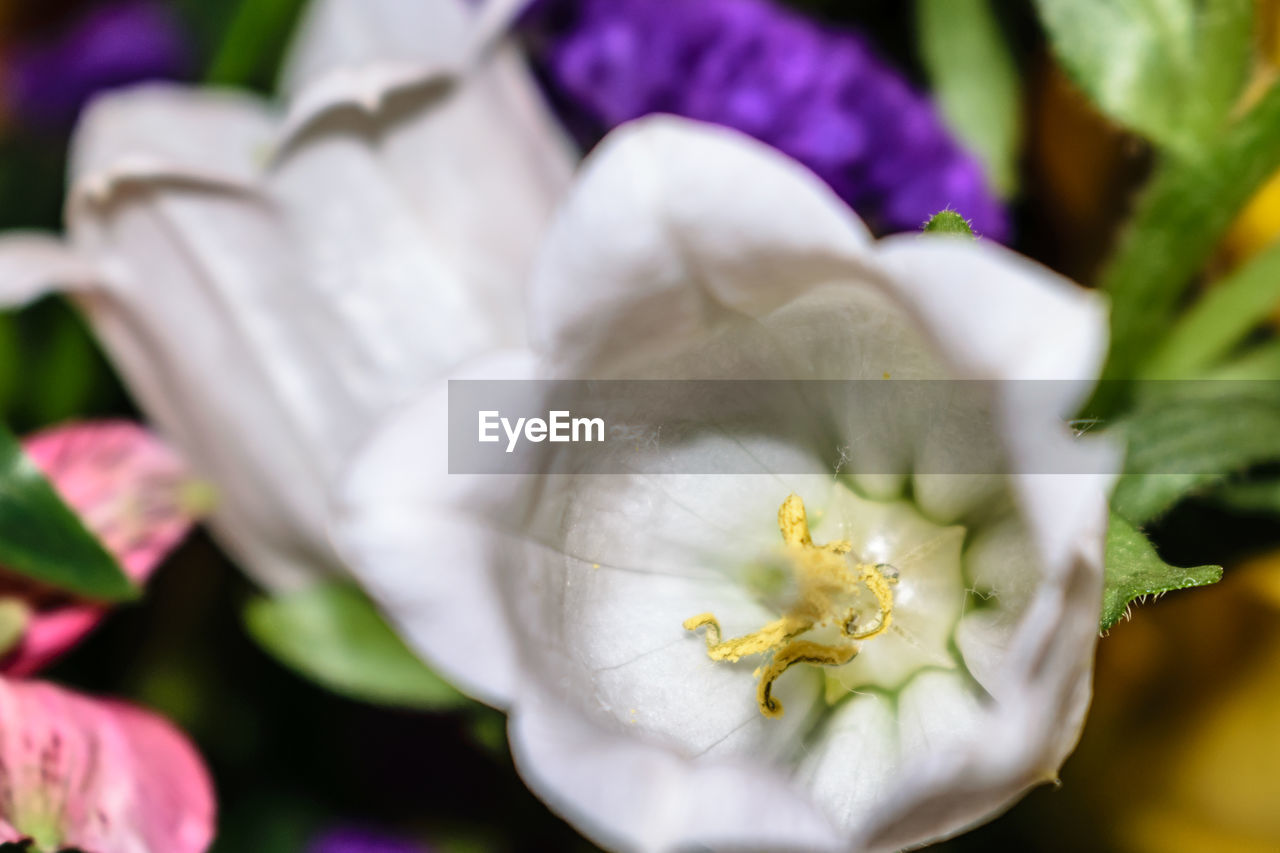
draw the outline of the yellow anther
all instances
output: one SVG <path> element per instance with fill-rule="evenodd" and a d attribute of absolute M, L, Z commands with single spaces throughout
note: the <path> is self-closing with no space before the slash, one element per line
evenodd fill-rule
<path fill-rule="evenodd" d="M 770 718 L 781 717 L 784 710 L 781 703 L 771 695 L 773 683 L 789 668 L 796 663 L 804 663 L 826 666 L 839 666 L 849 662 L 858 654 L 859 646 L 852 642 L 840 645 L 825 645 L 796 639 L 774 653 L 773 662 L 757 671 L 760 679 L 757 690 L 757 701 L 763 715 Z"/>
<path fill-rule="evenodd" d="M 721 630 L 718 621 L 712 613 L 707 612 L 687 619 L 681 624 L 686 631 L 695 631 L 699 628 L 706 627 L 707 631 L 705 636 L 709 649 L 720 643 Z"/>
<path fill-rule="evenodd" d="M 884 564 L 852 563 L 846 555 L 852 550 L 852 543 L 841 539 L 820 546 L 813 543 L 804 504 L 799 495 L 791 494 L 778 511 L 778 526 L 797 581 L 797 600 L 781 617 L 754 632 L 725 641 L 717 618 L 710 611 L 684 620 L 683 627 L 690 632 L 706 628 L 707 655 L 714 661 L 736 662 L 745 657 L 769 653 L 773 656 L 753 673 L 760 679 L 756 696 L 762 715 L 773 718 L 782 715 L 782 706 L 772 695 L 773 682 L 795 663 L 829 666 L 845 665 L 860 651 L 858 643 L 887 632 L 892 620 L 893 595 L 890 587 L 897 579 L 883 572 Z M 873 628 L 857 631 L 858 608 L 852 604 L 860 596 L 859 585 L 869 591 L 876 601 L 877 617 Z M 825 645 L 797 638 L 811 629 L 834 624 L 846 641 Z"/>
<path fill-rule="evenodd" d="M 790 546 L 808 547 L 813 545 L 807 519 L 807 515 L 803 501 L 799 496 L 793 493 L 783 503 L 778 512 L 778 524 L 784 542 Z"/>
<path fill-rule="evenodd" d="M 859 581 L 864 584 L 876 599 L 879 610 L 879 617 L 874 629 L 858 632 L 849 631 L 848 635 L 857 640 L 865 640 L 878 636 L 888 630 L 892 622 L 893 595 L 889 585 L 895 582 L 884 574 L 880 565 L 863 564 L 859 566 Z"/>
<path fill-rule="evenodd" d="M 709 656 L 712 660 L 736 662 L 743 657 L 763 653 L 779 646 L 792 636 L 809 629 L 809 623 L 786 616 L 772 622 L 755 632 L 722 643 L 720 626 L 712 614 L 705 613 L 684 621 L 683 627 L 691 632 L 705 626 L 707 630 L 705 636 Z"/>

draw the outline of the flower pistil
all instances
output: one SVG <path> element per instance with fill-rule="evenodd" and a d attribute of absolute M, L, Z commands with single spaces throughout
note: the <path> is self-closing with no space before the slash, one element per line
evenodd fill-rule
<path fill-rule="evenodd" d="M 778 510 L 778 524 L 797 584 L 797 598 L 782 616 L 754 632 L 722 642 L 719 622 L 710 611 L 685 620 L 682 627 L 691 632 L 704 627 L 708 656 L 715 661 L 735 662 L 752 655 L 769 655 L 770 659 L 753 673 L 758 680 L 757 701 L 762 715 L 773 719 L 783 716 L 783 706 L 772 694 L 773 683 L 795 663 L 825 666 L 845 665 L 857 655 L 863 642 L 886 632 L 892 623 L 893 597 L 891 586 L 897 582 L 896 572 L 889 564 L 854 562 L 848 557 L 853 547 L 848 540 L 836 540 L 820 546 L 813 542 L 802 498 L 791 493 Z M 861 630 L 858 601 L 864 588 L 875 599 L 876 615 L 871 625 Z M 824 643 L 799 638 L 811 630 L 834 625 L 838 633 L 834 641 Z"/>

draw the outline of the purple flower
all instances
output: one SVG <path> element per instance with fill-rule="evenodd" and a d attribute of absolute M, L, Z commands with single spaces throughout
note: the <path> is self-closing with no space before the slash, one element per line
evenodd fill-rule
<path fill-rule="evenodd" d="M 428 853 L 428 848 L 416 843 L 364 830 L 351 828 L 341 828 L 327 831 L 316 838 L 308 847 L 306 853 Z"/>
<path fill-rule="evenodd" d="M 150 79 L 179 78 L 188 66 L 188 48 L 173 12 L 165 6 L 150 0 L 118 0 L 96 5 L 66 29 L 44 40 L 13 45 L 8 61 L 8 96 L 12 112 L 24 123 L 51 129 L 64 128 L 73 122 L 86 101 L 101 91 Z"/>
<path fill-rule="evenodd" d="M 538 0 L 524 20 L 536 66 L 571 129 L 588 145 L 620 123 L 651 113 L 669 113 L 737 128 L 800 160 L 825 180 L 879 232 L 915 230 L 940 209 L 950 207 L 971 220 L 977 232 L 1003 242 L 1009 234 L 1007 213 L 988 186 L 980 163 L 951 137 L 929 99 L 886 64 L 857 32 L 827 27 L 766 0 Z"/>

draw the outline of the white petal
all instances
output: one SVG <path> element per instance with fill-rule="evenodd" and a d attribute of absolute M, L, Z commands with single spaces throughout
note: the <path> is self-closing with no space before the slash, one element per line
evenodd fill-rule
<path fill-rule="evenodd" d="M 894 787 L 899 761 L 895 712 L 889 697 L 875 692 L 849 698 L 825 724 L 819 748 L 809 751 L 800 768 L 798 775 L 834 822 L 845 830 L 863 824 Z"/>
<path fill-rule="evenodd" d="M 262 101 L 244 94 L 203 90 L 166 83 L 150 83 L 110 93 L 95 100 L 78 125 L 72 143 L 70 216 L 75 217 L 77 207 L 86 203 L 106 203 L 114 189 L 131 180 L 166 179 L 175 182 L 209 184 L 229 190 L 251 188 L 268 158 L 276 130 L 275 116 Z"/>
<path fill-rule="evenodd" d="M 529 285 L 533 261 L 557 206 L 561 203 L 579 158 L 530 77 L 522 57 L 512 48 L 496 53 L 459 81 L 455 92 L 432 104 L 425 115 L 409 113 L 391 125 L 382 150 L 388 170 L 398 176 L 427 226 L 440 231 L 439 241 L 451 245 L 458 262 L 478 265 L 476 277 L 488 288 L 487 278 L 501 271 L 509 281 L 504 297 L 518 288 L 522 298 Z"/>
<path fill-rule="evenodd" d="M 327 436 L 315 434 L 329 424 L 308 407 L 307 384 L 318 381 L 331 396 L 332 372 L 323 362 L 324 350 L 308 353 L 301 334 L 283 322 L 305 314 L 296 295 L 300 273 L 290 258 L 289 233 L 268 200 L 254 189 L 276 125 L 263 104 L 243 96 L 213 95 L 166 84 L 139 87 L 99 99 L 79 126 L 73 144 L 75 182 L 67 218 L 71 239 L 105 271 L 107 286 L 79 301 L 141 405 L 202 473 L 218 484 L 220 501 L 212 523 L 244 563 L 272 586 L 293 585 L 334 565 L 321 536 Z"/>
<path fill-rule="evenodd" d="M 434 109 L 422 106 L 364 126 L 361 133 L 321 133 L 290 150 L 264 171 L 280 129 L 270 111 L 254 100 L 153 85 L 103 99 L 80 127 L 75 143 L 78 178 L 67 217 L 73 243 L 109 281 L 109 287 L 81 302 L 141 405 L 222 494 L 213 525 L 244 564 L 271 586 L 290 586 L 338 567 L 324 535 L 327 493 L 347 453 L 380 415 L 450 367 L 481 351 L 521 340 L 520 297 L 529 258 L 570 164 L 562 149 L 546 143 L 510 144 L 540 114 L 514 96 L 509 64 L 486 67 Z M 462 181 L 457 168 L 483 176 L 479 183 Z"/>
<path fill-rule="evenodd" d="M 436 309 L 428 318 L 410 311 L 401 322 L 427 323 L 417 331 L 416 346 L 453 354 L 432 359 L 446 368 L 490 347 L 518 345 L 525 339 L 524 296 L 535 251 L 573 170 L 574 155 L 514 52 L 506 50 L 459 74 L 412 86 L 384 104 L 381 95 L 356 110 L 346 109 L 341 96 L 327 107 L 337 110 L 321 120 L 307 100 L 318 95 L 313 87 L 293 103 L 268 180 L 295 219 L 312 274 L 326 291 L 354 290 L 370 309 L 385 304 L 384 315 L 400 311 L 404 299 L 430 293 Z M 397 322 L 394 316 L 364 318 L 371 323 Z"/>
<path fill-rule="evenodd" d="M 949 837 L 983 822 L 998 810 L 1032 787 L 1055 779 L 1053 759 L 1046 747 L 1042 716 L 1047 709 L 1020 704 L 1010 707 L 999 707 L 981 719 L 982 750 L 930 750 L 909 772 L 898 791 L 901 796 L 889 796 L 856 835 L 851 848 L 884 853 Z M 1059 764 L 1064 753 L 1055 742 L 1051 748 Z M 1079 701 L 1070 702 L 1073 707 L 1080 708 Z"/>
<path fill-rule="evenodd" d="M 468 260 L 478 235 L 450 233 L 440 223 L 457 224 L 442 196 L 435 200 L 440 207 L 429 220 L 403 185 L 402 175 L 389 168 L 367 140 L 336 135 L 313 141 L 275 169 L 267 186 L 286 214 L 307 298 L 328 309 L 311 320 L 329 326 L 313 328 L 317 341 L 327 337 L 352 375 L 345 377 L 350 386 L 378 396 L 387 393 L 381 389 L 411 387 L 411 381 L 439 374 L 479 353 L 520 342 L 517 265 L 494 270 L 487 282 L 470 274 L 476 265 Z M 506 286 L 501 298 L 485 290 Z M 494 208 L 502 202 L 491 196 L 484 199 Z M 537 221 L 524 223 L 533 231 Z M 475 208 L 487 207 L 478 199 Z"/>
<path fill-rule="evenodd" d="M 101 281 L 101 272 L 93 262 L 51 235 L 33 233 L 11 232 L 0 238 L 0 304 L 9 307 L 21 306 L 53 290 L 87 290 Z"/>
<path fill-rule="evenodd" d="M 995 716 L 962 673 L 923 671 L 893 699 L 880 694 L 856 696 L 837 709 L 807 753 L 800 775 L 829 813 L 855 840 L 850 849 L 894 849 L 934 839 L 955 831 L 958 823 L 975 822 L 990 808 L 1020 790 L 999 787 L 1013 784 L 1024 787 L 1037 779 L 1028 779 L 1006 765 L 1015 764 L 1029 738 L 1010 747 L 1005 741 L 1016 734 L 1005 727 L 1010 721 Z M 922 802 L 941 777 L 956 787 L 933 803 Z M 974 741 L 985 744 L 981 756 L 975 756 Z M 877 837 L 884 834 L 895 837 L 891 847 Z M 959 767 L 974 775 L 957 777 Z M 988 789 L 988 784 L 999 788 L 998 794 Z"/>
<path fill-rule="evenodd" d="M 966 443 L 954 433 L 946 440 L 933 445 L 926 445 L 918 450 L 911 492 L 922 512 L 941 523 L 972 523 L 1010 509 L 1010 500 L 1007 480 L 997 473 L 1006 467 L 1006 463 L 993 454 L 993 436 L 989 432 L 975 438 L 968 446 L 974 453 L 966 460 L 975 470 L 985 464 L 990 474 L 934 473 L 919 473 L 932 470 L 927 458 L 928 451 L 961 453 Z"/>
<path fill-rule="evenodd" d="M 1051 780 L 1078 739 L 1089 700 L 1093 647 L 1097 634 L 1097 598 L 1101 581 L 1099 568 L 1081 562 L 1068 569 L 1060 584 L 1049 580 L 1038 591 L 1004 650 L 1004 662 L 992 679 L 996 699 L 978 737 L 950 739 L 955 748 L 930 754 L 912 768 L 899 794 L 889 799 L 857 836 L 855 843 L 870 850 L 896 850 L 906 845 L 948 836 L 988 818 L 1030 787 Z"/>
<path fill-rule="evenodd" d="M 1099 509 L 1120 464 L 1120 450 L 1105 441 L 1072 442 L 1052 417 L 1067 418 L 1091 390 L 1107 350 L 1106 302 L 1100 294 L 1082 289 L 1036 263 L 989 243 L 902 236 L 883 241 L 877 254 L 904 300 L 916 311 L 951 362 L 970 378 L 999 380 L 996 414 L 1021 504 L 1033 529 L 1046 564 L 1057 567 L 1072 564 L 1082 542 L 1089 551 L 1098 547 L 1105 523 Z"/>
<path fill-rule="evenodd" d="M 499 576 L 488 569 L 505 554 L 524 546 L 522 540 L 507 541 L 511 519 L 502 517 L 504 494 L 487 476 L 449 475 L 447 385 L 442 379 L 430 392 L 380 429 L 355 457 L 333 507 L 333 537 L 340 554 L 410 644 L 467 693 L 501 708 L 511 700 L 516 673 L 514 638 L 498 591 Z M 525 378 L 533 372 L 529 355 L 517 351 L 483 358 L 453 378 Z"/>
<path fill-rule="evenodd" d="M 509 30 L 527 8 L 533 4 L 534 0 L 476 0 L 478 10 L 472 35 L 473 43 L 477 50 L 484 50 L 508 34 Z"/>
<path fill-rule="evenodd" d="M 77 301 L 141 406 L 202 475 L 218 485 L 220 500 L 212 522 L 247 566 L 272 585 L 288 585 L 334 566 L 323 538 L 324 485 L 343 440 L 349 445 L 362 406 L 343 395 L 329 355 L 330 342 L 307 338 L 308 313 L 322 307 L 298 297 L 299 273 L 290 256 L 288 232 L 268 204 L 257 196 L 191 187 L 140 184 L 103 212 L 86 207 L 71 225 L 78 245 L 96 257 L 107 274 L 107 285 Z"/>
<path fill-rule="evenodd" d="M 527 295 L 533 262 L 546 230 L 570 180 L 576 160 L 553 117 L 542 104 L 517 56 L 509 52 L 494 56 L 490 63 L 466 77 L 455 89 L 430 104 L 386 122 L 380 134 L 364 137 L 383 170 L 382 182 L 399 195 L 417 222 L 419 241 L 463 282 L 472 299 L 480 302 L 484 315 L 512 341 L 525 340 Z"/>
<path fill-rule="evenodd" d="M 1035 543 L 1024 523 L 1014 515 L 1009 515 L 977 530 L 967 545 L 964 558 L 966 574 L 977 593 L 987 599 L 990 606 L 1013 613 L 1021 613 L 1035 594 L 1042 581 L 1042 569 L 1035 547 Z"/>
<path fill-rule="evenodd" d="M 735 312 L 760 315 L 808 289 L 842 275 L 867 251 L 868 235 L 859 220 L 814 175 L 762 145 L 729 130 L 666 117 L 639 120 L 612 133 L 592 155 L 551 232 L 535 278 L 531 313 L 535 345 L 570 364 L 590 364 L 602 353 L 635 360 L 688 338 Z"/>
<path fill-rule="evenodd" d="M 523 668 L 532 678 L 561 685 L 583 715 L 610 720 L 654 741 L 665 742 L 685 755 L 777 755 L 792 749 L 821 690 L 815 673 L 798 671 L 780 680 L 777 692 L 786 711 L 781 721 L 764 718 L 756 702 L 755 657 L 732 665 L 709 660 L 704 639 L 682 628 L 683 620 L 708 611 L 716 614 L 726 638 L 751 633 L 779 616 L 762 604 L 743 576 L 778 552 L 777 507 L 793 491 L 822 500 L 832 483 L 819 473 L 807 476 L 591 476 L 574 479 L 572 490 L 556 499 L 543 491 L 532 531 L 546 545 L 531 552 L 523 565 L 499 569 L 511 617 L 522 636 Z"/>
<path fill-rule="evenodd" d="M 974 741 L 995 734 L 983 729 L 989 723 L 979 690 L 960 672 L 925 671 L 920 673 L 902 692 L 898 700 L 898 739 L 900 752 L 904 761 L 937 761 L 942 754 L 968 751 Z"/>
<path fill-rule="evenodd" d="M 902 235 L 881 241 L 877 248 L 878 261 L 893 275 L 897 291 L 923 319 L 948 356 L 972 378 L 1062 380 L 1060 400 L 1064 416 L 1088 392 L 1107 352 L 1106 302 L 1100 294 L 1082 288 L 1042 266 L 993 243 L 932 238 L 920 235 Z"/>
<path fill-rule="evenodd" d="M 552 172 L 546 177 L 563 183 L 575 156 L 568 138 L 549 110 L 516 49 L 492 44 L 502 33 L 509 10 L 485 10 L 479 15 L 462 0 L 373 0 L 324 0 L 311 5 L 282 78 L 290 103 L 279 149 L 285 155 L 313 133 L 348 129 L 351 121 L 378 134 L 445 99 L 455 98 L 454 90 L 478 90 L 492 112 L 485 127 L 459 119 L 445 119 L 460 155 L 467 156 L 466 144 L 480 152 L 521 153 Z M 434 159 L 418 148 L 415 163 L 429 163 Z"/>
<path fill-rule="evenodd" d="M 1007 655 L 1022 618 L 1043 580 L 1043 568 L 1033 540 L 1024 523 L 1013 514 L 976 531 L 966 549 L 964 557 L 966 578 L 972 585 L 976 607 L 965 614 L 955 630 L 955 642 L 969 672 L 986 691 L 998 700 L 1014 699 L 1022 684 L 1005 678 Z"/>
<path fill-rule="evenodd" d="M 442 68 L 454 68 L 464 60 L 471 15 L 464 0 L 317 0 L 310 4 L 297 32 L 281 74 L 281 85 L 285 95 L 296 96 L 304 87 L 337 71 L 379 64 L 386 66 L 424 64 L 434 64 Z"/>
<path fill-rule="evenodd" d="M 523 778 L 551 807 L 571 820 L 597 843 L 622 850 L 657 851 L 706 847 L 716 849 L 842 850 L 845 846 L 826 818 L 782 775 L 749 759 L 689 761 L 631 734 L 603 729 L 559 706 L 556 700 L 531 694 L 521 702 L 509 725 L 515 763 Z"/>
<path fill-rule="evenodd" d="M 82 307 L 142 406 L 222 494 L 213 524 L 245 564 L 271 586 L 289 586 L 337 567 L 325 538 L 326 492 L 345 456 L 377 417 L 464 354 L 490 345 L 497 336 L 477 326 L 476 311 L 422 298 L 423 281 L 403 278 L 421 272 L 403 261 L 420 256 L 413 233 L 391 222 L 359 251 L 308 221 L 333 208 L 322 183 L 295 197 L 272 198 L 262 190 L 173 181 L 165 176 L 133 177 L 128 192 L 75 207 L 69 224 L 76 243 L 97 259 L 109 276 L 109 288 L 80 300 Z M 318 273 L 333 258 L 312 254 L 329 237 L 352 277 L 338 283 Z M 368 191 L 349 200 L 367 220 L 378 221 L 395 202 Z M 382 259 L 368 252 L 387 249 Z"/>

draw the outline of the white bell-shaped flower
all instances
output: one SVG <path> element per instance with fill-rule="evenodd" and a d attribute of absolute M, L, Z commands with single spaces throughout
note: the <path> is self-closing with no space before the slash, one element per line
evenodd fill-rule
<path fill-rule="evenodd" d="M 679 380 L 907 380 L 900 389 L 937 381 L 944 398 L 904 407 L 891 395 L 808 394 L 763 402 L 788 428 L 749 436 L 710 429 L 662 445 L 661 470 L 513 477 L 449 474 L 443 387 L 388 425 L 360 455 L 337 509 L 338 548 L 416 648 L 466 690 L 508 711 L 516 765 L 531 787 L 591 838 L 617 848 L 893 850 L 953 834 L 1002 810 L 1030 787 L 1052 779 L 1078 738 L 1088 703 L 1100 604 L 1106 488 L 1118 456 L 1110 446 L 1074 439 L 1064 421 L 1097 375 L 1106 347 L 1106 306 L 1100 297 L 1001 247 L 948 237 L 908 236 L 874 242 L 854 215 L 801 166 L 733 132 L 657 117 L 618 130 L 593 154 L 548 237 L 534 280 L 532 319 L 541 368 L 520 354 L 469 366 L 467 375 L 618 379 Z"/>
<path fill-rule="evenodd" d="M 342 568 L 326 538 L 327 497 L 348 454 L 384 413 L 468 357 L 525 343 L 524 293 L 535 248 L 571 174 L 574 158 L 517 54 L 498 44 L 478 5 L 459 0 L 321 0 L 310 5 L 285 70 L 282 108 L 245 95 L 152 84 L 105 96 L 91 107 L 74 135 L 65 238 L 15 233 L 0 238 L 0 297 L 12 305 L 54 287 L 69 290 L 142 409 L 219 494 L 213 530 L 247 569 L 269 586 L 291 586 Z"/>

